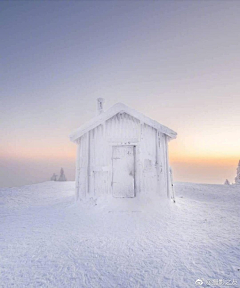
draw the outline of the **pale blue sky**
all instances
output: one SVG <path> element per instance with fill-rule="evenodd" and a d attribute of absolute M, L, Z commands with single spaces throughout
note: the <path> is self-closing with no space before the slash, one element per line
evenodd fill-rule
<path fill-rule="evenodd" d="M 227 178 L 233 179 L 240 152 L 240 20 L 240 1 L 31 1 L 2 1 L 0 5 L 1 66 L 0 107 L 1 134 L 0 151 L 0 186 L 19 185 L 46 180 L 63 166 L 69 179 L 74 179 L 74 161 L 75 145 L 69 142 L 68 134 L 95 115 L 96 97 L 106 98 L 106 109 L 117 102 L 122 102 L 141 112 L 178 132 L 178 139 L 170 144 L 171 159 L 176 180 L 215 183 L 221 183 Z M 212 164 L 215 159 L 219 165 Z"/>

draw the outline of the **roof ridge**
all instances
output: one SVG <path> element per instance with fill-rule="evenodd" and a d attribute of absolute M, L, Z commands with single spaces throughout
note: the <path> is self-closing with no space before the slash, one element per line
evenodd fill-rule
<path fill-rule="evenodd" d="M 167 135 L 172 139 L 176 138 L 177 134 L 176 132 L 154 120 L 145 115 L 140 112 L 139 112 L 120 102 L 115 104 L 107 110 L 96 116 L 89 121 L 82 125 L 72 133 L 70 135 L 70 140 L 74 142 L 83 135 L 96 127 L 111 118 L 118 113 L 122 111 L 128 114 L 137 119 L 141 122 L 153 127 L 159 131 Z"/>

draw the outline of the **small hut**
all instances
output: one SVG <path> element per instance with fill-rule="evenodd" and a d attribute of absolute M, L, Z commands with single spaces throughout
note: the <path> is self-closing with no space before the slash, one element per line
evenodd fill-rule
<path fill-rule="evenodd" d="M 102 195 L 109 195 L 109 197 L 126 198 L 140 197 L 144 195 L 155 197 L 157 195 L 174 199 L 174 195 L 169 170 L 168 142 L 176 137 L 177 133 L 133 109 L 121 103 L 116 104 L 104 113 L 103 109 L 104 98 L 97 98 L 97 116 L 89 122 L 78 129 L 70 135 L 70 140 L 77 144 L 76 173 L 75 181 L 76 183 L 76 199 L 92 198 L 96 199 Z"/>

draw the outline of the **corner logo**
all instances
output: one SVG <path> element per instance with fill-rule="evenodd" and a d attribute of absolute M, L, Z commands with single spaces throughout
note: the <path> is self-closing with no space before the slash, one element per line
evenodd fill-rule
<path fill-rule="evenodd" d="M 196 285 L 201 286 L 203 283 L 204 282 L 200 279 L 197 279 L 195 282 Z"/>

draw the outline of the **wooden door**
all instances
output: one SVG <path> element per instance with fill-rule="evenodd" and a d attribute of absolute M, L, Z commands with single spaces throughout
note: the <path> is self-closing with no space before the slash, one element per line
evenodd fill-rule
<path fill-rule="evenodd" d="M 134 176 L 135 178 L 134 163 L 134 147 L 132 146 L 113 146 L 113 151 L 112 166 L 113 170 L 112 175 L 113 195 L 114 197 L 129 198 L 135 197 Z"/>

